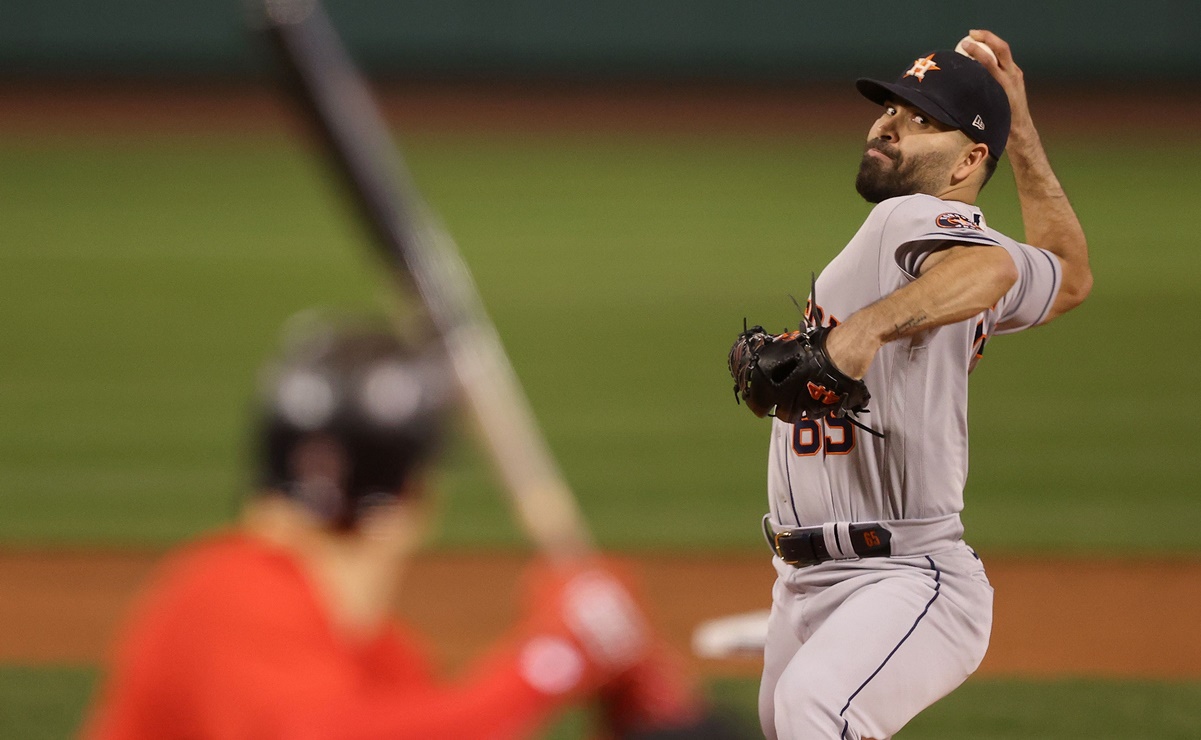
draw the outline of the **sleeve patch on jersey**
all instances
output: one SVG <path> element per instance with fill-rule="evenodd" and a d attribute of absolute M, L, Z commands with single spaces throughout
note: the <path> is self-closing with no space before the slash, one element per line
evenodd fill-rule
<path fill-rule="evenodd" d="M 982 227 L 972 219 L 959 213 L 953 212 L 945 212 L 937 216 L 935 220 L 936 225 L 940 228 L 949 229 L 955 229 L 964 228 L 982 231 Z"/>

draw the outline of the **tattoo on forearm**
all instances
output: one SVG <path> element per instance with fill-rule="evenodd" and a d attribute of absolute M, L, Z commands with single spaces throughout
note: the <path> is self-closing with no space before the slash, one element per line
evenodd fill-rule
<path fill-rule="evenodd" d="M 888 337 L 889 341 L 908 336 L 924 325 L 927 321 L 927 315 L 923 313 L 913 317 L 900 324 L 896 325 L 893 331 Z"/>

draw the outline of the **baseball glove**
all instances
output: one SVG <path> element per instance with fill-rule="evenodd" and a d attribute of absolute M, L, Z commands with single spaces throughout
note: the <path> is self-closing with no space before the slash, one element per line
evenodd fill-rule
<path fill-rule="evenodd" d="M 845 374 L 834 365 L 825 349 L 825 342 L 831 328 L 808 322 L 801 330 L 775 335 L 767 334 L 760 325 L 744 330 L 738 337 L 730 351 L 728 359 L 730 372 L 735 382 L 734 389 L 736 400 L 741 399 L 756 416 L 765 417 L 774 411 L 775 417 L 791 424 L 803 418 L 816 420 L 828 416 L 843 417 L 849 412 L 857 414 L 865 412 L 870 395 L 864 383 Z"/>

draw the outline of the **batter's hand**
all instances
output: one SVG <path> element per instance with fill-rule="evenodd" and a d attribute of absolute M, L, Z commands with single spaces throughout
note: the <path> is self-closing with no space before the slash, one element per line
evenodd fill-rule
<path fill-rule="evenodd" d="M 577 564 L 540 564 L 531 569 L 520 659 L 522 674 L 531 685 L 547 694 L 585 695 L 594 691 L 645 659 L 652 643 L 649 624 L 631 589 L 613 566 L 595 559 Z"/>
<path fill-rule="evenodd" d="M 964 50 L 974 59 L 983 65 L 1001 85 L 1009 98 L 1012 120 L 1010 132 L 1019 134 L 1024 133 L 1026 127 L 1033 128 L 1024 81 L 1024 73 L 1014 60 L 1009 44 L 991 31 L 983 30 L 970 30 L 969 35 L 971 42 L 964 43 Z M 986 46 L 996 55 L 996 60 L 986 53 L 976 48 L 977 44 Z"/>
<path fill-rule="evenodd" d="M 690 727 L 704 717 L 705 711 L 699 691 L 692 678 L 684 669 L 680 658 L 661 642 L 652 648 L 641 662 L 626 671 L 600 693 L 600 705 L 604 726 L 613 737 L 622 738 L 638 734 Z"/>

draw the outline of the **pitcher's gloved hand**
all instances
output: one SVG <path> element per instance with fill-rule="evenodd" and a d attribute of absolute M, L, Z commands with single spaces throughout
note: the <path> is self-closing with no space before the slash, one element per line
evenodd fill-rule
<path fill-rule="evenodd" d="M 775 416 L 785 422 L 794 423 L 803 418 L 817 420 L 827 416 L 843 417 L 849 412 L 858 414 L 865 411 L 870 395 L 864 382 L 846 375 L 832 362 L 825 348 L 825 340 L 831 329 L 820 325 L 809 325 L 800 330 L 777 335 L 769 335 L 758 325 L 741 333 L 731 349 L 728 358 L 729 370 L 735 382 L 735 393 L 756 416 L 763 417 L 774 411 Z"/>

